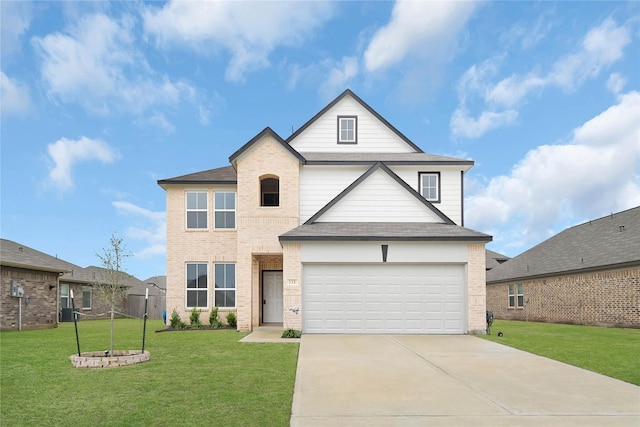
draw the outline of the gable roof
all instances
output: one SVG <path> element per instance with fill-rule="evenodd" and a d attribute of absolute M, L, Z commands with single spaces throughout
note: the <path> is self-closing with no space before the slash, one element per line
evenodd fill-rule
<path fill-rule="evenodd" d="M 81 267 L 66 261 L 10 240 L 0 239 L 0 265 L 43 271 L 56 272 L 60 274 L 60 280 L 65 282 L 86 283 L 90 283 L 95 282 L 92 273 Z"/>
<path fill-rule="evenodd" d="M 310 224 L 304 224 L 279 236 L 279 241 L 422 241 L 435 241 L 439 242 L 446 241 L 473 241 L 488 242 L 492 240 L 492 236 L 453 224 L 433 223 L 424 222 L 419 223 L 361 222 L 318 222 Z"/>
<path fill-rule="evenodd" d="M 435 207 L 392 171 L 382 162 L 376 162 L 375 164 L 320 210 L 306 221 L 305 224 L 310 224 L 315 222 L 322 216 L 375 172 L 379 170 L 383 171 L 394 180 L 421 203 L 434 213 L 446 224 L 454 224 L 454 222 L 443 213 Z"/>
<path fill-rule="evenodd" d="M 275 132 L 269 127 L 267 127 L 248 142 L 230 156 L 229 159 L 230 163 L 232 163 L 242 154 L 246 151 L 250 149 L 256 142 L 260 141 L 263 137 L 267 136 L 271 136 L 287 151 L 301 162 L 305 160 L 303 156 L 287 143 Z"/>
<path fill-rule="evenodd" d="M 235 170 L 231 165 L 219 168 L 213 169 L 180 176 L 156 181 L 161 186 L 164 184 L 237 184 L 237 175 Z"/>
<path fill-rule="evenodd" d="M 74 268 L 80 269 L 81 268 L 52 256 L 29 247 L 7 239 L 0 239 L 0 265 L 21 268 L 60 273 L 69 272 Z"/>
<path fill-rule="evenodd" d="M 288 144 L 293 140 L 340 101 L 347 96 L 349 96 L 357 102 L 374 116 L 408 145 L 417 152 L 423 153 L 423 151 L 393 126 L 385 119 L 349 89 L 347 89 L 343 92 L 319 112 L 286 139 L 286 143 Z"/>
<path fill-rule="evenodd" d="M 636 265 L 640 265 L 640 207 L 637 207 L 584 223 L 567 229 L 487 272 L 487 283 L 491 283 L 553 275 Z"/>

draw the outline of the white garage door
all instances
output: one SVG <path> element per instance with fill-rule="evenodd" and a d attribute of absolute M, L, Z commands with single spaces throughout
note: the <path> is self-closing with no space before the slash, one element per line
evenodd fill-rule
<path fill-rule="evenodd" d="M 466 332 L 465 315 L 465 274 L 463 265 L 387 264 L 304 264 L 303 269 L 303 333 L 379 333 L 458 334 Z"/>

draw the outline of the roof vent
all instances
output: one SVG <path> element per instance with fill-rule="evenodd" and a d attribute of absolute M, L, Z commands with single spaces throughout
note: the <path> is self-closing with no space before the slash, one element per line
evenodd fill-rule
<path fill-rule="evenodd" d="M 619 232 L 623 232 L 625 228 L 625 226 L 623 225 L 619 225 Z"/>
<path fill-rule="evenodd" d="M 19 247 L 18 250 L 18 251 L 22 253 L 23 251 L 23 247 Z"/>

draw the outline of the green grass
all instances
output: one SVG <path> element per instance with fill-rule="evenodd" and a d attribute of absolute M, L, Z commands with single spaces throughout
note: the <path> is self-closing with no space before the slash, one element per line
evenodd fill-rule
<path fill-rule="evenodd" d="M 77 352 L 73 323 L 63 323 L 56 329 L 0 333 L 0 425 L 5 426 L 169 426 L 173 425 L 284 426 L 289 425 L 298 349 L 298 344 L 257 343 L 238 343 L 245 334 L 229 330 L 215 330 L 153 333 L 164 326 L 159 320 L 149 320 L 145 348 L 151 352 L 151 361 L 133 366 L 105 369 L 77 369 L 72 367 L 69 356 Z M 109 349 L 109 321 L 95 320 L 78 322 L 81 352 Z M 117 319 L 116 323 L 115 350 L 141 349 L 143 324 L 141 320 Z"/>
<path fill-rule="evenodd" d="M 515 321 L 495 320 L 491 329 L 491 335 L 478 335 L 483 338 L 572 365 L 596 372 L 634 384 L 640 385 L 640 329 L 627 329 Z M 498 337 L 498 332 L 502 332 L 504 337 Z"/>

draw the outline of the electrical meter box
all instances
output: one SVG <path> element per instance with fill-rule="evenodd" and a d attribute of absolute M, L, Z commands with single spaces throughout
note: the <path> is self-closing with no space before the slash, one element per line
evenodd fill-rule
<path fill-rule="evenodd" d="M 23 297 L 24 291 L 22 287 L 20 286 L 16 280 L 11 280 L 10 283 L 10 296 L 12 297 L 16 297 L 20 298 Z"/>

